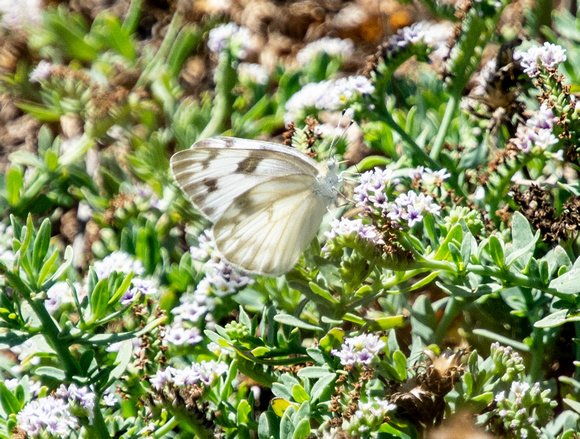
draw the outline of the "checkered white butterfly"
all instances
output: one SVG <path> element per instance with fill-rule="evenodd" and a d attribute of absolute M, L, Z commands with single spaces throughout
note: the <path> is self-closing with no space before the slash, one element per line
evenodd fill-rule
<path fill-rule="evenodd" d="M 218 251 L 227 261 L 248 271 L 270 276 L 279 276 L 291 270 L 303 252 L 317 233 L 328 207 L 336 197 L 336 187 L 341 179 L 337 176 L 338 164 L 334 159 L 323 163 L 317 163 L 305 154 L 286 146 L 268 142 L 236 138 L 218 137 L 198 141 L 189 149 L 178 152 L 171 157 L 171 168 L 178 186 L 190 197 L 192 204 L 214 224 L 213 231 Z"/>

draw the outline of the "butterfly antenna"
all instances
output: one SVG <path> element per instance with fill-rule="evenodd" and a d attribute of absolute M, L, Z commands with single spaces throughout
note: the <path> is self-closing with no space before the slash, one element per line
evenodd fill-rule
<path fill-rule="evenodd" d="M 342 138 L 346 138 L 346 134 L 349 128 L 354 124 L 354 120 L 352 119 L 351 119 L 348 125 L 345 127 L 340 135 L 335 134 L 331 142 L 329 149 L 329 154 L 330 156 L 334 155 L 334 151 L 333 151 L 338 141 L 338 139 Z M 342 111 L 336 127 L 336 132 L 341 127 L 343 118 L 346 114 L 349 109 L 346 109 Z"/>

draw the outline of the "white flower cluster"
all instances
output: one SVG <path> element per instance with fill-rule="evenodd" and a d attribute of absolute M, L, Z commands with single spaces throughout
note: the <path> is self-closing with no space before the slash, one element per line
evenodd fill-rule
<path fill-rule="evenodd" d="M 394 173 L 388 169 L 382 170 L 377 168 L 361 175 L 359 184 L 354 190 L 354 198 L 358 207 L 362 207 L 370 211 L 377 210 L 398 224 L 406 222 L 409 228 L 422 221 L 426 212 L 439 215 L 441 207 L 435 203 L 430 195 L 418 194 L 412 191 L 400 195 L 391 203 L 385 191 L 389 186 L 398 184 L 399 180 L 394 177 Z M 427 168 L 419 167 L 415 172 L 415 177 L 420 177 L 428 184 L 438 185 L 450 176 L 444 168 L 436 172 Z"/>
<path fill-rule="evenodd" d="M 254 46 L 251 32 L 247 28 L 239 26 L 233 22 L 229 22 L 212 29 L 209 33 L 207 44 L 210 51 L 216 54 L 220 53 L 228 48 L 232 50 L 233 55 L 240 59 L 246 58 L 248 52 L 254 49 Z"/>
<path fill-rule="evenodd" d="M 139 276 L 143 274 L 145 270 L 143 264 L 125 252 L 115 251 L 101 260 L 94 263 L 93 267 L 99 280 L 108 278 L 114 272 L 128 274 L 132 272 L 134 275 Z M 121 306 L 126 306 L 134 302 L 138 297 L 146 295 L 155 295 L 158 291 L 156 285 L 152 280 L 136 277 L 131 280 L 131 286 L 120 299 Z"/>
<path fill-rule="evenodd" d="M 532 117 L 527 120 L 525 125 L 519 125 L 513 142 L 515 146 L 524 153 L 529 154 L 535 146 L 540 150 L 547 150 L 553 145 L 557 144 L 559 141 L 553 132 L 553 128 L 558 119 L 553 113 L 552 109 L 544 102 L 538 111 L 534 113 Z M 562 149 L 561 153 L 564 154 Z"/>
<path fill-rule="evenodd" d="M 342 217 L 340 220 L 336 219 L 330 223 L 331 230 L 324 233 L 327 239 L 333 239 L 337 236 L 350 236 L 356 234 L 362 239 L 364 239 L 376 245 L 385 244 L 381 236 L 373 226 L 364 224 L 361 219 L 351 220 Z"/>
<path fill-rule="evenodd" d="M 296 93 L 286 102 L 285 107 L 287 113 L 285 116 L 285 122 L 288 123 L 296 120 L 301 114 L 303 110 L 311 109 L 331 111 L 335 111 L 340 109 L 346 105 L 352 99 L 358 95 L 363 95 L 373 93 L 375 88 L 368 78 L 364 76 L 353 76 L 332 80 L 328 80 L 317 83 L 309 83 Z"/>
<path fill-rule="evenodd" d="M 16 416 L 19 427 L 27 433 L 28 437 L 43 437 L 47 433 L 53 437 L 68 438 L 78 425 L 78 420 L 70 411 L 69 404 L 59 398 L 52 396 L 49 396 L 29 402 Z"/>
<path fill-rule="evenodd" d="M 99 280 L 107 278 L 114 272 L 128 274 L 132 272 L 134 275 L 139 276 L 145 272 L 143 264 L 126 253 L 121 251 L 115 251 L 101 260 L 102 261 L 96 261 L 93 266 Z"/>
<path fill-rule="evenodd" d="M 41 22 L 42 4 L 42 0 L 20 0 L 16 1 L 10 0 L 0 0 L 0 27 L 12 29 L 20 29 L 26 26 L 38 24 Z"/>
<path fill-rule="evenodd" d="M 240 82 L 245 82 L 254 83 L 258 85 L 266 85 L 269 81 L 269 77 L 268 70 L 260 64 L 252 63 L 240 63 L 237 68 L 237 72 Z"/>
<path fill-rule="evenodd" d="M 393 411 L 397 409 L 397 406 L 387 400 L 380 399 L 376 397 L 373 401 L 370 401 L 365 403 L 359 401 L 359 409 L 355 412 L 355 416 L 360 419 L 365 419 L 373 423 L 373 421 L 382 422 L 386 414 Z"/>
<path fill-rule="evenodd" d="M 565 51 L 561 46 L 547 42 L 546 42 L 541 46 L 532 46 L 526 51 L 516 51 L 514 54 L 514 59 L 520 62 L 521 65 L 527 75 L 533 78 L 539 75 L 539 65 L 546 69 L 553 69 L 557 68 L 559 64 L 566 61 Z"/>
<path fill-rule="evenodd" d="M 359 185 L 354 190 L 354 195 L 353 199 L 357 202 L 356 207 L 370 208 L 372 206 L 378 209 L 383 209 L 388 201 L 384 191 L 390 186 L 399 184 L 399 179 L 394 177 L 394 172 L 390 169 L 386 169 L 374 168 L 373 170 L 364 172 L 359 178 Z"/>
<path fill-rule="evenodd" d="M 409 46 L 423 43 L 432 47 L 436 53 L 435 56 L 442 59 L 449 53 L 449 40 L 453 33 L 453 26 L 449 23 L 437 23 L 425 21 L 421 21 L 398 30 L 397 34 L 391 36 L 384 46 L 384 53 L 387 58 L 391 58 Z"/>
<path fill-rule="evenodd" d="M 414 178 L 419 179 L 425 184 L 431 186 L 439 186 L 446 180 L 451 176 L 445 168 L 435 171 L 431 170 L 430 168 L 426 168 L 422 166 L 418 166 L 414 174 Z"/>
<path fill-rule="evenodd" d="M 90 422 L 92 422 L 94 415 L 94 410 L 96 398 L 96 394 L 87 387 L 80 387 L 80 388 L 73 383 L 68 386 L 68 388 L 63 384 L 56 390 L 56 396 L 68 401 L 69 407 L 72 407 L 72 411 L 79 416 L 85 416 L 89 418 Z"/>
<path fill-rule="evenodd" d="M 377 356 L 377 354 L 387 345 L 376 334 L 362 334 L 355 337 L 346 338 L 340 349 L 342 350 L 332 349 L 331 354 L 339 358 L 342 365 L 351 366 L 358 364 L 370 365 Z"/>
<path fill-rule="evenodd" d="M 12 242 L 13 235 L 13 231 L 12 226 L 7 226 L 0 222 L 0 260 L 5 263 L 9 267 L 11 267 L 13 263 L 15 257 L 14 253 L 10 247 Z"/>
<path fill-rule="evenodd" d="M 173 367 L 169 367 L 156 373 L 150 380 L 152 388 L 160 391 L 166 384 L 172 384 L 179 387 L 192 385 L 200 383 L 208 387 L 214 384 L 217 379 L 228 371 L 229 367 L 226 363 L 212 360 L 208 362 L 204 361 L 200 363 L 195 363 L 183 369 L 178 369 Z"/>
<path fill-rule="evenodd" d="M 190 252 L 192 259 L 197 260 L 209 259 L 204 265 L 204 270 L 206 275 L 199 283 L 196 290 L 207 293 L 212 291 L 216 294 L 221 296 L 233 293 L 252 282 L 251 278 L 243 272 L 220 258 L 215 248 L 215 243 L 212 230 L 206 230 L 200 235 L 197 247 L 191 247 Z"/>
<path fill-rule="evenodd" d="M 67 282 L 57 282 L 51 287 L 46 291 L 47 299 L 44 303 L 46 308 L 49 313 L 54 315 L 56 313 L 64 306 L 74 303 L 74 299 L 72 290 Z M 80 284 L 78 287 L 80 288 Z"/>
<path fill-rule="evenodd" d="M 305 66 L 315 59 L 319 54 L 324 53 L 328 54 L 329 56 L 342 57 L 346 58 L 350 56 L 354 53 L 354 43 L 349 39 L 345 39 L 324 37 L 307 45 L 298 52 L 296 56 L 297 61 L 300 66 Z"/>

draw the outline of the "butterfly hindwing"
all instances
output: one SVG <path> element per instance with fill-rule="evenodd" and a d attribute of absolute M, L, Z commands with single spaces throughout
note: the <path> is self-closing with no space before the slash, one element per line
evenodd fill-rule
<path fill-rule="evenodd" d="M 277 276 L 290 270 L 295 264 L 298 258 L 317 233 L 323 216 L 326 212 L 326 203 L 324 199 L 312 195 L 312 187 L 318 183 L 314 177 L 297 175 L 274 179 L 256 186 L 243 195 L 235 199 L 230 207 L 214 226 L 214 235 L 218 250 L 228 261 L 249 271 Z"/>

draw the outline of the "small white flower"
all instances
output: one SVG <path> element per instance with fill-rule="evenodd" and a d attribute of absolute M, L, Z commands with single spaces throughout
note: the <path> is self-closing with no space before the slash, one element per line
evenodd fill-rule
<path fill-rule="evenodd" d="M 238 76 L 241 82 L 249 82 L 254 83 L 260 85 L 264 85 L 268 84 L 269 79 L 269 75 L 267 69 L 260 64 L 250 63 L 239 63 L 237 70 Z"/>
<path fill-rule="evenodd" d="M 326 37 L 309 44 L 299 51 L 296 56 L 297 61 L 300 66 L 304 66 L 310 63 L 315 57 L 321 53 L 325 53 L 331 56 L 342 57 L 346 58 L 350 56 L 354 53 L 354 43 L 349 39 L 332 38 Z"/>

